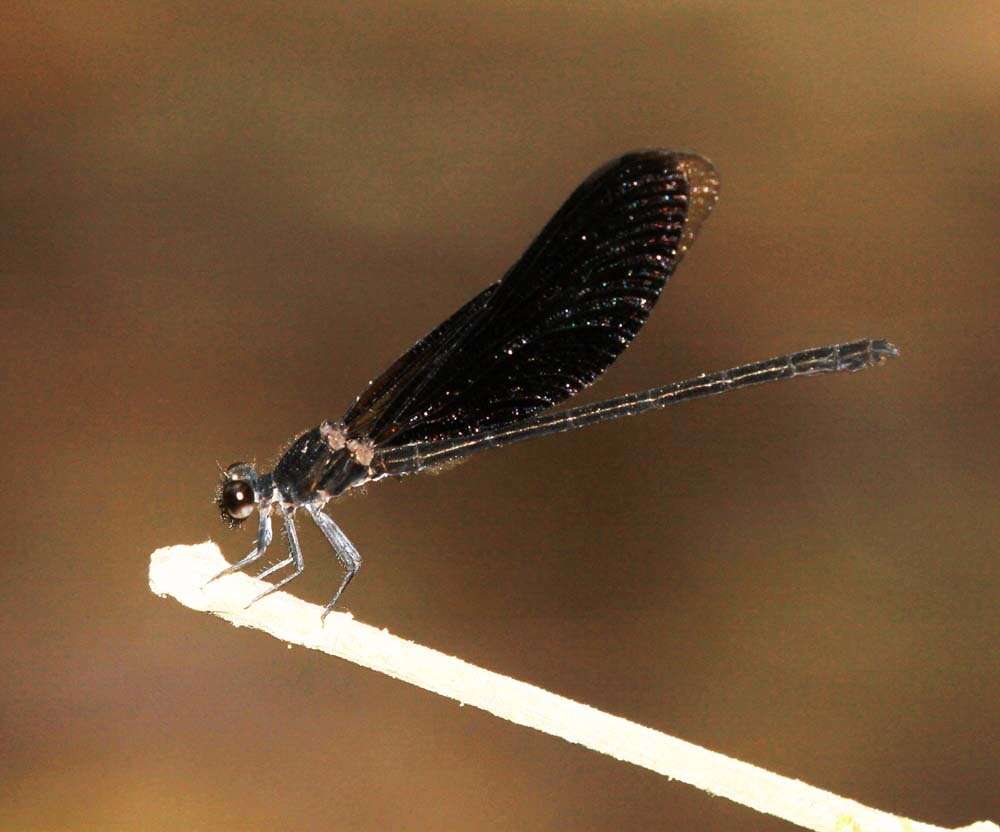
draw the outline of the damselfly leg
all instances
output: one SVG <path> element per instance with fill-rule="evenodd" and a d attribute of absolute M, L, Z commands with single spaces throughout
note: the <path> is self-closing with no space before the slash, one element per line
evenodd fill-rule
<path fill-rule="evenodd" d="M 279 589 L 301 574 L 304 569 L 304 561 L 298 539 L 293 517 L 293 510 L 283 508 L 282 511 L 286 537 L 289 553 L 287 558 L 273 565 L 256 577 L 263 578 L 287 566 L 295 564 L 293 572 L 268 588 L 250 601 L 248 607 Z"/>
<path fill-rule="evenodd" d="M 261 509 L 256 546 L 248 555 L 221 571 L 206 582 L 206 586 L 218 579 L 241 570 L 260 559 L 265 552 L 272 540 L 272 527 L 269 509 Z"/>
<path fill-rule="evenodd" d="M 309 505 L 308 511 L 327 539 L 338 558 L 345 567 L 346 572 L 338 589 L 330 601 L 325 607 L 320 620 L 325 620 L 326 616 L 332 611 L 342 593 L 357 573 L 362 563 L 361 555 L 332 519 L 319 508 Z"/>

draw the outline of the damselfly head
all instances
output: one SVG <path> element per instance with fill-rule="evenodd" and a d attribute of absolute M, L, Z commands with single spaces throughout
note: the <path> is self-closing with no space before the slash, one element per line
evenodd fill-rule
<path fill-rule="evenodd" d="M 239 527 L 252 513 L 261 498 L 258 487 L 259 477 L 251 464 L 238 462 L 229 466 L 223 473 L 216 492 L 216 501 L 222 520 L 232 528 Z"/>

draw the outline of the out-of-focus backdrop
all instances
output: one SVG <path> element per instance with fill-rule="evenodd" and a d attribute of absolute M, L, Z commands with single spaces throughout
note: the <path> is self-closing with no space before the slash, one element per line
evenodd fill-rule
<path fill-rule="evenodd" d="M 0 686 L 0 828 L 5 830 L 626 829 L 775 830 L 790 828 L 680 785 L 350 666 L 193 613 L 148 593 L 145 570 L 154 547 L 215 537 L 232 560 L 249 550 L 252 534 L 222 529 L 211 502 L 219 464 L 248 457 L 266 465 L 291 436 L 345 410 L 364 384 L 421 335 L 507 268 L 566 196 L 598 164 L 636 146 L 691 147 L 713 159 L 724 182 L 719 206 L 634 346 L 585 398 L 605 397 L 815 344 L 877 335 L 898 341 L 904 357 L 876 371 L 761 388 L 485 455 L 449 473 L 378 484 L 332 511 L 367 560 L 343 605 L 362 620 L 557 692 L 880 807 L 950 826 L 1000 814 L 997 569 L 1000 541 L 997 341 L 1000 295 L 1000 21 L 995 4 L 415 3 L 135 3 L 6 4 L 0 23 L 0 345 L 5 505 L 0 566 L 3 682 Z M 315 528 L 301 526 L 308 567 L 293 591 L 323 602 L 341 575 Z"/>

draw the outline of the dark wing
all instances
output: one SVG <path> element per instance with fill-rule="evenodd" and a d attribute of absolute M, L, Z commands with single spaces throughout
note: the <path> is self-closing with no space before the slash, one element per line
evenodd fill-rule
<path fill-rule="evenodd" d="M 645 150 L 624 156 L 597 170 L 574 192 L 516 264 L 501 279 L 472 300 L 401 357 L 360 396 L 343 419 L 351 435 L 369 438 L 382 447 L 467 435 L 547 409 L 585 388 L 618 357 L 644 324 L 665 283 L 718 198 L 718 179 L 710 162 L 694 154 Z"/>

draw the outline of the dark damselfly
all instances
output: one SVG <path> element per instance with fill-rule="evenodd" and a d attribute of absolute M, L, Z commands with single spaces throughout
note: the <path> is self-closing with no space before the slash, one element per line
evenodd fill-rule
<path fill-rule="evenodd" d="M 899 353 L 896 347 L 883 339 L 867 339 L 808 349 L 585 406 L 554 412 L 550 409 L 592 383 L 634 339 L 717 200 L 719 182 L 711 162 L 693 153 L 654 150 L 630 153 L 598 169 L 578 187 L 513 267 L 411 348 L 365 389 L 340 421 L 326 421 L 295 439 L 270 473 L 258 474 L 250 463 L 236 462 L 224 471 L 216 498 L 222 518 L 231 525 L 240 525 L 258 508 L 259 526 L 254 550 L 215 577 L 243 569 L 261 558 L 272 540 L 271 512 L 279 512 L 287 530 L 288 556 L 260 573 L 261 579 L 290 566 L 292 571 L 253 600 L 261 599 L 301 574 L 304 564 L 293 515 L 305 509 L 323 533 L 347 571 L 322 616 L 329 613 L 362 564 L 359 553 L 323 508 L 328 501 L 350 489 L 387 477 L 400 477 L 456 462 L 481 450 L 585 426 L 747 386 L 794 377 L 865 369 Z"/>

